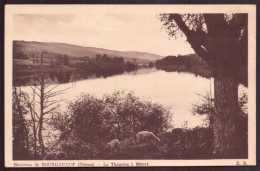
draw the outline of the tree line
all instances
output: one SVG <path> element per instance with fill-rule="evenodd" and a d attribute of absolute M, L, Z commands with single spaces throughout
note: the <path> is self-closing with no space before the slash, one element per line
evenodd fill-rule
<path fill-rule="evenodd" d="M 129 72 L 137 69 L 137 64 L 133 62 L 123 60 L 125 59 L 121 57 L 110 57 L 105 54 L 101 55 L 100 54 L 96 54 L 96 56 L 92 58 L 86 56 L 81 59 L 84 61 L 80 62 L 79 62 L 73 65 L 73 67 L 77 68 L 76 72 L 85 75 L 91 75 L 95 74 L 98 76 L 103 76 L 105 77 L 113 75 L 122 73 L 126 71 Z"/>
<path fill-rule="evenodd" d="M 167 56 L 162 59 L 158 60 L 156 60 L 155 65 L 157 69 L 166 70 L 164 71 L 170 72 L 174 71 L 183 72 L 188 72 L 196 74 L 201 76 L 208 77 L 212 77 L 213 75 L 212 69 L 208 66 L 206 62 L 200 59 L 197 55 L 193 54 L 191 55 L 185 55 L 171 56 Z"/>
<path fill-rule="evenodd" d="M 62 78 L 65 73 L 66 80 L 70 81 L 69 80 L 70 75 L 76 75 L 76 77 L 84 78 L 88 78 L 90 76 L 102 77 L 106 77 L 127 72 L 133 71 L 138 69 L 138 66 L 136 60 L 130 61 L 125 61 L 123 57 L 111 57 L 105 54 L 96 54 L 95 57 L 91 57 L 87 56 L 83 57 L 71 57 L 66 54 L 52 54 L 46 53 L 44 58 L 41 62 L 41 55 L 34 54 L 30 55 L 25 55 L 28 57 L 24 64 L 18 64 L 23 61 L 18 61 L 17 65 L 14 61 L 13 74 L 14 78 L 22 77 L 30 75 L 32 76 L 36 73 L 41 75 L 39 64 L 45 71 L 45 73 L 49 73 L 52 79 L 56 77 L 63 82 Z M 14 56 L 15 59 L 26 59 L 18 55 L 21 54 L 17 52 Z M 32 65 L 31 63 L 27 60 L 32 60 Z"/>

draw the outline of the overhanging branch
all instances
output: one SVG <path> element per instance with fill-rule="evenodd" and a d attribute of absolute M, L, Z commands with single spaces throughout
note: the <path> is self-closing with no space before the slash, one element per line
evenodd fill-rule
<path fill-rule="evenodd" d="M 202 59 L 208 63 L 210 63 L 209 54 L 208 56 L 208 51 L 202 47 L 202 42 L 204 42 L 200 40 L 200 36 L 196 31 L 192 30 L 190 30 L 183 20 L 180 14 L 170 14 L 170 19 L 173 19 L 185 35 L 187 37 L 187 41 L 191 44 L 191 46 L 194 50 Z"/>

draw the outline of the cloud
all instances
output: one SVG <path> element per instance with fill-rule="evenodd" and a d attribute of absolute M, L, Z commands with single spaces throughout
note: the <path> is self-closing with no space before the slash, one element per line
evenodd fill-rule
<path fill-rule="evenodd" d="M 164 55 L 175 55 L 192 53 L 193 51 L 187 43 L 185 43 L 183 38 L 175 40 L 173 39 L 169 40 L 169 37 L 165 31 L 160 29 L 162 24 L 154 14 L 149 15 L 133 14 L 115 14 L 111 13 L 107 14 L 97 13 L 88 13 L 80 15 L 78 14 L 27 14 L 15 15 L 14 20 L 14 39 L 17 40 L 43 41 L 52 42 L 61 42 L 79 45 L 84 45 L 93 47 L 97 47 L 115 50 L 130 51 L 141 51 Z"/>
<path fill-rule="evenodd" d="M 19 23 L 19 20 L 29 22 L 29 23 L 36 22 L 40 20 L 44 20 L 51 23 L 58 22 L 64 22 L 69 23 L 74 20 L 74 19 L 76 15 L 70 14 L 18 14 L 14 16 L 14 21 L 18 21 Z"/>

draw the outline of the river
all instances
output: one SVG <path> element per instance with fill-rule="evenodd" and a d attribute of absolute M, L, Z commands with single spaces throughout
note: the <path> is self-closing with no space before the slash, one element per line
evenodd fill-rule
<path fill-rule="evenodd" d="M 133 91 L 135 95 L 141 98 L 149 100 L 153 102 L 161 104 L 172 112 L 174 117 L 172 123 L 174 127 L 181 127 L 185 126 L 189 128 L 193 128 L 197 126 L 205 126 L 206 122 L 204 121 L 204 117 L 197 115 L 193 115 L 191 111 L 192 105 L 199 102 L 199 98 L 198 94 L 205 94 L 207 90 L 213 94 L 214 90 L 213 85 L 213 78 L 210 79 L 198 76 L 190 73 L 167 72 L 153 68 L 151 69 L 142 69 L 128 73 L 126 73 L 105 78 L 91 78 L 83 80 L 60 84 L 55 90 L 60 90 L 67 89 L 66 92 L 55 97 L 55 100 L 64 100 L 61 104 L 60 111 L 65 111 L 67 103 L 74 100 L 83 93 L 87 93 L 101 98 L 105 94 L 110 94 L 117 90 L 123 90 L 127 92 Z M 22 90 L 28 93 L 33 92 L 29 86 L 22 86 Z M 55 84 L 50 87 L 56 86 Z"/>

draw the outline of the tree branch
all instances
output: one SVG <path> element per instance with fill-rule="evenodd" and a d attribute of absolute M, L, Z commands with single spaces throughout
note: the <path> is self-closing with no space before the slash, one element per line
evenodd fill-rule
<path fill-rule="evenodd" d="M 208 51 L 201 46 L 203 41 L 200 40 L 201 37 L 200 36 L 196 31 L 190 30 L 182 19 L 182 18 L 180 14 L 171 14 L 170 17 L 170 19 L 173 19 L 185 35 L 187 37 L 187 41 L 191 44 L 191 46 L 198 55 L 205 61 L 209 63 L 210 60 L 209 59 Z M 204 47 L 206 48 L 205 45 Z"/>

